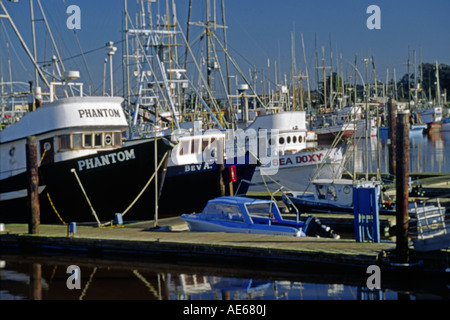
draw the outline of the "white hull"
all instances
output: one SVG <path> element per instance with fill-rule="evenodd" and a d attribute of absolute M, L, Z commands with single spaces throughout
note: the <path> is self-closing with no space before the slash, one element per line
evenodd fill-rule
<path fill-rule="evenodd" d="M 334 149 L 328 156 L 325 165 L 321 165 L 327 156 L 327 150 L 322 150 L 309 152 L 305 151 L 294 154 L 280 156 L 278 159 L 272 161 L 272 165 L 278 165 L 278 169 L 276 173 L 271 175 L 262 175 L 258 167 L 252 178 L 252 184 L 249 189 L 250 192 L 261 192 L 269 190 L 274 191 L 283 186 L 285 190 L 307 191 L 311 188 L 310 181 L 320 167 L 320 172 L 318 176 L 322 178 L 340 178 L 342 174 L 343 155 L 340 149 Z"/>

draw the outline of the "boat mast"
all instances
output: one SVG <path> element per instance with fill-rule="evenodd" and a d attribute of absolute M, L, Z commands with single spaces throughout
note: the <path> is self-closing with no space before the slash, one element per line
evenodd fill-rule
<path fill-rule="evenodd" d="M 439 71 L 439 65 L 437 60 L 435 61 L 436 73 L 436 80 L 437 78 L 436 84 L 436 88 L 437 104 L 439 105 L 441 104 L 440 95 L 440 88 Z"/>
<path fill-rule="evenodd" d="M 224 35 L 224 45 L 226 52 L 228 51 L 227 38 L 225 14 L 225 4 L 224 0 L 222 0 L 222 23 L 224 27 L 223 29 Z M 231 87 L 229 73 L 229 66 L 228 59 L 225 59 L 226 69 L 226 74 L 228 93 L 232 92 L 231 91 Z M 231 100 L 230 102 L 230 108 L 232 107 Z"/>
<path fill-rule="evenodd" d="M 308 94 L 308 102 L 307 106 L 308 110 L 308 113 L 311 117 L 311 94 L 309 78 L 308 70 L 308 66 L 306 58 L 305 48 L 304 44 L 303 33 L 301 33 L 301 37 L 303 54 L 306 71 L 307 84 Z"/>
<path fill-rule="evenodd" d="M 31 24 L 32 30 L 33 48 L 33 52 L 34 58 L 37 62 L 37 50 L 36 45 L 35 26 L 34 11 L 33 4 L 33 0 L 30 0 L 30 10 Z M 35 67 L 35 85 L 36 87 L 40 85 L 39 84 L 38 80 L 39 78 L 37 69 Z"/>
<path fill-rule="evenodd" d="M 10 15 L 6 9 L 2 1 L 0 1 L 0 6 L 3 11 L 3 14 L 0 13 L 0 18 L 5 18 L 9 21 L 11 26 L 16 34 L 22 46 L 32 62 L 42 80 L 49 89 L 50 85 L 44 75 L 41 69 L 37 63 L 21 35 Z"/>

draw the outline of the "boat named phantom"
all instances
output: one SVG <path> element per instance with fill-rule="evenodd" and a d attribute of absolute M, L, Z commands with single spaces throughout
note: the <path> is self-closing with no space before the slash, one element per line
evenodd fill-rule
<path fill-rule="evenodd" d="M 127 214 L 126 218 L 131 220 L 152 219 L 155 211 L 155 195 L 159 195 L 164 174 L 172 144 L 165 138 L 140 140 L 123 147 L 122 134 L 128 127 L 125 115 L 121 106 L 123 99 L 116 97 L 90 97 L 76 96 L 45 103 L 34 111 L 26 113 L 23 118 L 0 132 L 1 171 L 0 176 L 0 221 L 7 223 L 27 221 L 27 182 L 26 147 L 28 136 L 36 136 L 37 156 L 39 164 L 39 181 L 40 223 L 82 222 L 92 222 L 111 221 L 117 213 Z M 155 193 L 155 180 L 158 185 Z"/>

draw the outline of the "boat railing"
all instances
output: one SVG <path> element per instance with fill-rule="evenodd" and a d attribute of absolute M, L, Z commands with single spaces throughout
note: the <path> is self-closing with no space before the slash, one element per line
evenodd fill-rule
<path fill-rule="evenodd" d="M 439 199 L 437 199 L 436 205 L 427 205 L 419 206 L 415 202 L 413 210 L 410 210 L 409 233 L 413 241 L 415 249 L 419 251 L 429 251 L 443 249 L 450 247 L 450 233 L 449 222 L 450 216 L 447 216 L 446 212 L 446 208 L 441 206 Z"/>

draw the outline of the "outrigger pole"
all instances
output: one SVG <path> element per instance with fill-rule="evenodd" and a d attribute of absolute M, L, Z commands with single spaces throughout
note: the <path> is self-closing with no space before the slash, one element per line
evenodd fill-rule
<path fill-rule="evenodd" d="M 19 31 L 13 21 L 11 17 L 5 7 L 2 0 L 0 0 L 0 6 L 2 9 L 4 13 L 0 14 L 0 18 L 4 18 L 8 19 L 21 44 L 31 60 L 44 83 L 50 88 L 50 85 L 44 75 L 41 69 L 34 58 L 28 47 L 22 37 Z"/>

